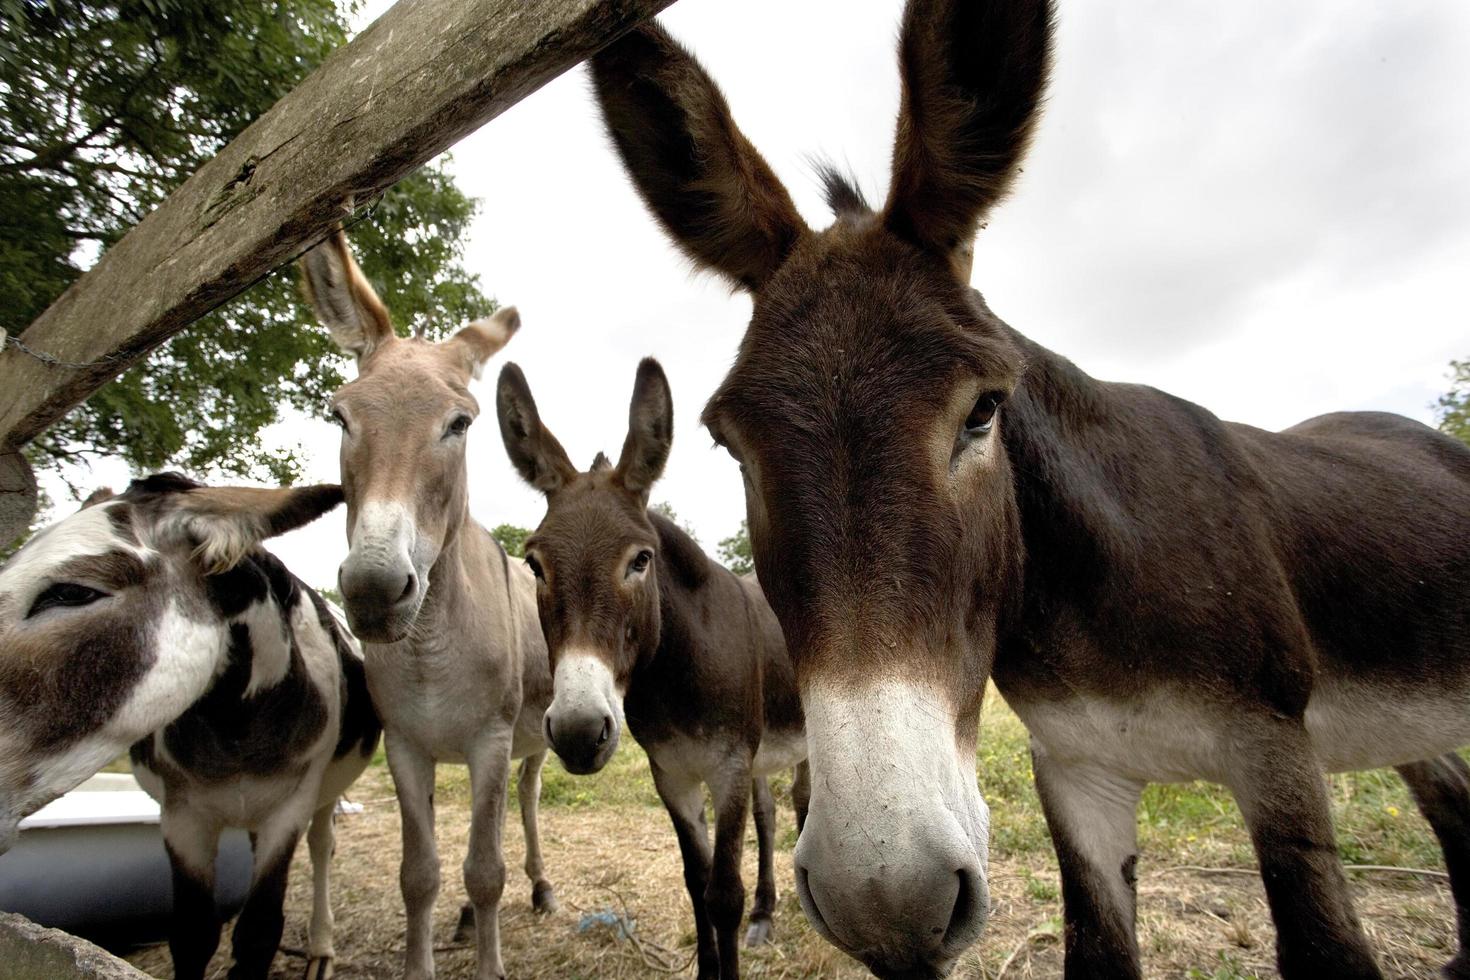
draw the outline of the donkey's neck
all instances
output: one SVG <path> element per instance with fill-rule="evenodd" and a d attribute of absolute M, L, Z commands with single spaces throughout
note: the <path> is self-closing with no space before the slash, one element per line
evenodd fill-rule
<path fill-rule="evenodd" d="M 1041 596 L 1054 590 L 1074 591 L 1106 570 L 1135 560 L 1137 547 L 1126 487 L 1120 487 L 1117 476 L 1122 458 L 1136 440 L 1136 410 L 1122 393 L 1137 387 L 1097 381 L 1062 357 L 1011 330 L 1011 339 L 1024 353 L 1028 363 L 1024 379 L 1001 413 L 1003 437 L 1013 473 L 1026 561 L 1024 605 L 1034 608 Z"/>
<path fill-rule="evenodd" d="M 700 628 L 691 612 L 700 606 L 700 591 L 715 587 L 713 578 L 722 573 L 688 534 L 660 514 L 650 510 L 648 516 L 659 539 L 658 555 L 660 642 L 657 646 L 640 649 L 633 676 L 635 684 L 648 682 L 652 675 L 669 668 L 683 671 L 682 658 L 686 653 L 687 639 Z"/>
<path fill-rule="evenodd" d="M 416 639 L 415 645 L 434 645 L 453 635 L 457 626 L 470 618 L 470 612 L 479 607 L 503 608 L 507 587 L 503 551 L 486 530 L 466 514 L 456 534 L 446 544 L 429 573 L 429 586 L 412 634 Z"/>
<path fill-rule="evenodd" d="M 231 657 L 249 656 L 247 694 L 253 694 L 280 684 L 300 661 L 300 653 L 295 641 L 292 613 L 298 602 L 303 600 L 303 586 L 275 556 L 261 547 L 249 554 L 231 571 L 215 577 L 219 585 L 211 585 L 211 590 L 228 604 L 221 610 L 228 613 L 235 605 L 246 603 L 239 611 L 225 618 L 230 628 L 248 627 L 249 643 L 232 644 Z M 223 592 L 234 592 L 230 599 L 223 599 Z"/>

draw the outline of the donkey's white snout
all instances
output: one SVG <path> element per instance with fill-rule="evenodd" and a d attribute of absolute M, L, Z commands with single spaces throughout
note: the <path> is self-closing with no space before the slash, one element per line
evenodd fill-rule
<path fill-rule="evenodd" d="M 945 976 L 958 956 L 982 935 L 990 910 L 987 880 L 989 812 L 976 787 L 973 749 L 957 744 L 954 714 L 927 692 L 903 683 L 886 683 L 853 690 L 809 686 L 804 698 L 812 780 L 811 806 L 795 852 L 798 892 L 804 911 L 820 933 L 883 977 Z"/>
<path fill-rule="evenodd" d="M 582 651 L 566 651 L 559 658 L 553 678 L 554 697 L 545 715 L 544 728 L 548 743 L 571 773 L 584 774 L 599 771 L 617 750 L 623 718 L 620 697 L 611 671 L 604 660 L 594 653 Z"/>
<path fill-rule="evenodd" d="M 401 639 L 416 616 L 424 596 L 424 576 L 416 559 L 417 533 L 412 519 L 404 507 L 392 504 L 369 503 L 355 521 L 349 555 L 339 568 L 339 585 L 350 626 L 359 637 L 370 642 L 393 642 Z"/>
<path fill-rule="evenodd" d="M 866 832 L 878 835 L 869 841 L 864 830 L 843 821 L 840 810 L 814 807 L 799 839 L 795 855 L 798 893 L 804 912 L 822 935 L 869 966 L 879 976 L 943 976 L 961 953 L 980 937 L 988 917 L 989 896 L 983 859 L 948 812 L 906 814 L 905 826 L 881 821 Z"/>

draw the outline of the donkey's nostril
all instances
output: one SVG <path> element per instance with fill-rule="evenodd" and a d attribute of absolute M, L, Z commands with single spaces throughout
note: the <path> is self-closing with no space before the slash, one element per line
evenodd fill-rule
<path fill-rule="evenodd" d="M 602 728 L 597 741 L 598 747 L 607 743 L 611 736 L 611 718 L 604 717 Z"/>
<path fill-rule="evenodd" d="M 973 870 L 961 867 L 957 871 L 958 889 L 948 925 L 944 931 L 940 946 L 948 948 L 964 948 L 974 941 L 983 927 L 989 911 L 984 905 L 988 903 L 988 895 Z"/>
<path fill-rule="evenodd" d="M 971 906 L 973 902 L 973 891 L 966 873 L 963 868 L 957 871 L 958 883 L 958 890 L 946 934 L 955 931 L 956 927 L 963 928 L 968 923 L 971 913 Z"/>
<path fill-rule="evenodd" d="M 416 577 L 411 571 L 406 577 L 404 588 L 400 594 L 397 601 L 402 602 L 407 600 L 413 597 L 416 587 Z"/>
<path fill-rule="evenodd" d="M 823 917 L 820 906 L 811 888 L 810 878 L 808 869 L 802 864 L 798 863 L 795 868 L 798 892 L 799 898 L 806 900 L 807 907 L 805 911 L 819 931 L 825 935 L 830 932 Z"/>

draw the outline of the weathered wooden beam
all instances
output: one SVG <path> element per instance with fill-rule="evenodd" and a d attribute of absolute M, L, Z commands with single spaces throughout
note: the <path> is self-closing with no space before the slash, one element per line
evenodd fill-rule
<path fill-rule="evenodd" d="M 49 355 L 60 364 L 41 362 L 11 345 L 0 351 L 0 457 L 8 456 L 168 337 L 231 298 L 324 235 L 344 215 L 344 206 L 379 193 L 518 101 L 664 7 L 673 0 L 400 0 L 207 163 L 103 256 L 18 338 L 26 347 Z M 0 526 L 0 543 L 22 529 Z"/>

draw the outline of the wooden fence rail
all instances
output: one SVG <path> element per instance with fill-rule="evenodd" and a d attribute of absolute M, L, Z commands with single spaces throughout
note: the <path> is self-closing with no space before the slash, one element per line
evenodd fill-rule
<path fill-rule="evenodd" d="M 104 256 L 17 338 L 29 352 L 9 343 L 0 354 L 0 545 L 24 530 L 35 509 L 34 481 L 17 450 L 86 397 L 177 331 L 228 300 L 321 237 L 356 203 L 377 194 L 673 0 L 402 0 L 336 53 L 192 176 Z"/>

